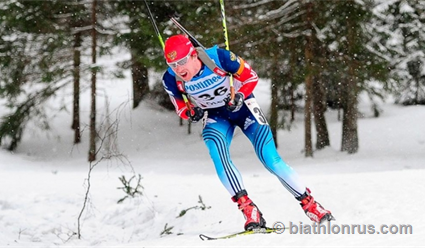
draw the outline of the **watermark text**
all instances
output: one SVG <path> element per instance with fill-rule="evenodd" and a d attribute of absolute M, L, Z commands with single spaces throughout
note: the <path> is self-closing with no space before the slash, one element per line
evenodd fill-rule
<path fill-rule="evenodd" d="M 286 232 L 290 234 L 388 234 L 413 234 L 413 226 L 409 224 L 383 224 L 379 225 L 369 224 L 333 224 L 329 222 L 322 224 L 315 223 L 311 224 L 304 224 L 302 221 L 297 224 L 290 221 L 288 225 L 286 225 L 282 222 L 275 222 L 273 226 L 276 233 L 282 233 Z"/>

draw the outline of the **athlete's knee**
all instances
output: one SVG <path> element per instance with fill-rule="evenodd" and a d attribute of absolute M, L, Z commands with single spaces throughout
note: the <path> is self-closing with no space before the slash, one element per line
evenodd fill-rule
<path fill-rule="evenodd" d="M 213 130 L 204 130 L 203 135 L 203 139 L 205 143 L 208 146 L 223 147 L 227 146 L 226 138 L 225 138 L 223 134 L 217 131 Z"/>

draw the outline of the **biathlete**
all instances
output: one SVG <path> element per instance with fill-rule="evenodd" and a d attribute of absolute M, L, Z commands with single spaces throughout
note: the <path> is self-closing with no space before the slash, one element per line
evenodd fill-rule
<path fill-rule="evenodd" d="M 177 113 L 181 118 L 196 122 L 203 120 L 204 126 L 202 135 L 216 169 L 219 178 L 246 219 L 244 226 L 245 230 L 250 230 L 265 227 L 266 223 L 260 210 L 248 196 L 240 173 L 231 160 L 229 150 L 235 128 L 239 127 L 251 142 L 259 159 L 268 171 L 275 175 L 285 188 L 299 201 L 302 208 L 306 214 L 312 221 L 320 223 L 326 220 L 331 221 L 333 217 L 330 211 L 325 209 L 311 196 L 310 191 L 302 182 L 295 171 L 283 161 L 277 151 L 270 128 L 265 117 L 252 93 L 258 82 L 258 76 L 248 63 L 230 51 L 215 46 L 204 50 L 207 56 L 207 60 L 199 56 L 199 52 L 185 35 L 173 35 L 165 41 L 164 56 L 169 67 L 163 76 L 163 85 L 175 107 Z M 233 102 L 230 98 L 230 77 L 228 73 L 233 74 L 235 95 Z M 212 60 L 215 65 L 214 69 L 209 65 Z M 190 98 L 190 103 L 185 99 Z"/>

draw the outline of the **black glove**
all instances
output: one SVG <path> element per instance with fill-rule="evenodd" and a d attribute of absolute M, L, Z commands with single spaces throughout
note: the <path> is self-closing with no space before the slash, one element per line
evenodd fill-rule
<path fill-rule="evenodd" d="M 244 100 L 244 95 L 241 93 L 239 92 L 235 94 L 234 100 L 235 101 L 231 102 L 230 96 L 223 101 L 225 101 L 227 110 L 231 111 L 232 112 L 236 112 L 242 107 Z"/>
<path fill-rule="evenodd" d="M 196 107 L 192 108 L 192 114 L 190 110 L 187 110 L 186 113 L 189 118 L 190 122 L 195 123 L 202 119 L 204 115 L 204 110 L 199 107 Z"/>

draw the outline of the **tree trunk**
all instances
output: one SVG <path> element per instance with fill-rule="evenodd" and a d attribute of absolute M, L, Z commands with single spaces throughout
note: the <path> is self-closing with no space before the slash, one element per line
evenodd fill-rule
<path fill-rule="evenodd" d="M 297 106 L 296 105 L 296 99 L 294 93 L 295 95 L 294 86 L 294 82 L 291 82 L 290 88 L 289 88 L 291 96 L 290 109 L 290 121 L 292 124 L 295 120 L 295 114 Z"/>
<path fill-rule="evenodd" d="M 350 77 L 347 82 L 345 96 L 345 104 L 343 104 L 343 123 L 342 142 L 341 151 L 346 151 L 351 154 L 356 153 L 359 147 L 358 141 L 357 124 L 357 89 L 353 66 L 351 64 L 349 70 Z"/>
<path fill-rule="evenodd" d="M 312 112 L 311 108 L 312 102 L 311 97 L 312 79 L 312 75 L 308 75 L 306 79 L 306 85 L 305 106 L 304 114 L 305 120 L 305 157 L 312 157 L 313 155 L 312 142 L 312 137 L 311 126 L 312 126 L 311 122 Z"/>
<path fill-rule="evenodd" d="M 294 68 L 297 66 L 297 56 L 295 52 L 295 42 L 289 42 L 289 46 L 290 46 L 292 52 L 291 53 L 289 62 L 290 64 L 290 69 L 288 73 L 288 79 L 291 83 L 289 88 L 290 92 L 291 99 L 290 100 L 290 121 L 292 124 L 295 120 L 295 114 L 297 106 L 296 105 L 295 91 L 296 87 L 295 80 L 293 73 Z"/>
<path fill-rule="evenodd" d="M 313 157 L 312 140 L 311 126 L 312 106 L 312 86 L 313 74 L 312 76 L 313 70 L 313 40 L 312 33 L 306 36 L 305 54 L 306 66 L 306 73 L 305 82 L 306 86 L 305 99 L 305 111 L 304 115 L 305 119 L 305 157 Z M 306 19 L 307 29 L 313 31 L 312 26 L 312 14 L 313 16 L 312 7 L 312 2 L 308 2 L 306 5 Z"/>
<path fill-rule="evenodd" d="M 313 101 L 314 109 L 313 107 L 314 115 L 314 119 L 316 130 L 316 149 L 322 149 L 327 146 L 330 146 L 329 133 L 328 135 L 327 125 L 325 117 L 326 105 L 326 94 L 325 89 L 320 76 L 315 76 L 313 83 Z"/>
<path fill-rule="evenodd" d="M 89 147 L 89 151 L 88 162 L 92 162 L 96 160 L 96 134 L 97 136 L 96 127 L 96 75 L 97 71 L 96 58 L 96 48 L 97 44 L 96 29 L 96 14 L 97 0 L 93 0 L 92 7 L 92 67 L 91 71 L 92 75 L 91 82 L 91 102 L 90 125 L 90 132 Z"/>
<path fill-rule="evenodd" d="M 80 71 L 81 53 L 80 48 L 81 50 L 81 44 L 82 40 L 81 36 L 81 32 L 77 32 L 74 36 L 74 69 L 73 74 L 74 82 L 73 87 L 74 85 L 73 92 L 73 117 L 72 128 L 74 131 L 74 144 L 77 144 L 81 142 L 80 123 Z"/>
<path fill-rule="evenodd" d="M 357 65 L 356 66 L 357 61 L 355 59 L 355 48 L 356 30 L 352 24 L 352 20 L 348 19 L 347 22 L 348 31 L 347 35 L 348 49 L 348 80 L 345 81 L 346 86 L 342 89 L 345 91 L 345 104 L 343 104 L 343 123 L 342 141 L 341 150 L 346 151 L 351 154 L 356 153 L 359 147 L 358 139 L 357 126 L 357 94 L 358 90 L 357 86 L 356 73 L 355 73 Z"/>
<path fill-rule="evenodd" d="M 148 72 L 148 68 L 143 64 L 139 61 L 137 60 L 137 56 L 134 54 L 132 54 L 132 68 L 131 66 L 133 85 L 133 109 L 136 108 L 150 90 L 149 87 Z"/>
<path fill-rule="evenodd" d="M 278 147 L 277 133 L 278 127 L 278 89 L 279 79 L 278 72 L 278 68 L 276 68 L 278 64 L 279 63 L 273 63 L 271 70 L 272 70 L 271 74 L 271 104 L 270 109 L 271 113 L 269 122 L 271 130 L 276 147 Z"/>

